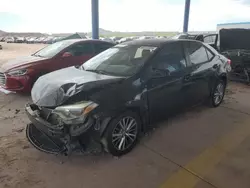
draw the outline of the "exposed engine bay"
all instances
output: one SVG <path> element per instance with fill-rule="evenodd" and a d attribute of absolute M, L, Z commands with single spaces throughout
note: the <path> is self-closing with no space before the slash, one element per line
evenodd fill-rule
<path fill-rule="evenodd" d="M 232 70 L 230 73 L 230 80 L 238 81 L 247 83 L 248 85 L 250 82 L 250 29 L 221 29 L 219 33 L 220 43 L 220 52 L 229 59 L 231 60 L 231 64 Z"/>

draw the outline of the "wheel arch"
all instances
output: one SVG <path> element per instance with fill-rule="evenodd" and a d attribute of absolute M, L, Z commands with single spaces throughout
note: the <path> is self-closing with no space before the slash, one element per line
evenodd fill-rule
<path fill-rule="evenodd" d="M 102 144 L 104 148 L 104 150 L 110 153 L 115 156 L 120 156 L 125 154 L 131 151 L 136 145 L 136 144 L 140 137 L 141 131 L 141 125 L 140 118 L 141 118 L 138 114 L 138 109 L 132 108 L 128 108 L 122 113 L 115 113 L 118 114 L 118 115 L 109 120 L 105 129 L 104 132 L 103 136 L 101 136 L 100 141 Z M 126 118 L 128 117 L 132 117 L 137 119 L 137 123 L 139 120 L 140 124 L 137 124 L 137 130 L 135 134 L 137 135 L 129 147 L 124 150 L 117 149 L 113 144 L 112 137 L 114 128 L 116 127 L 118 122 L 121 121 L 122 118 Z"/>
<path fill-rule="evenodd" d="M 215 84 L 219 81 L 222 80 L 225 84 L 226 87 L 228 83 L 228 81 L 227 74 L 225 73 L 220 73 L 222 74 L 217 74 L 214 76 L 210 78 L 208 88 L 209 86 L 209 95 L 210 97 L 214 89 Z"/>
<path fill-rule="evenodd" d="M 122 110 L 120 110 L 117 112 L 113 114 L 113 113 L 108 116 L 104 117 L 101 121 L 101 127 L 100 132 L 101 138 L 104 135 L 110 122 L 115 118 L 120 115 L 124 113 L 129 111 L 134 113 L 137 114 L 140 120 L 141 126 L 141 132 L 144 132 L 146 130 L 147 122 L 147 116 L 144 116 L 142 111 L 140 107 L 138 106 L 129 106 L 131 107 L 127 107 Z"/>
<path fill-rule="evenodd" d="M 141 126 L 141 132 L 144 132 L 146 129 L 146 123 L 145 118 L 142 117 L 144 117 L 143 114 L 143 113 L 140 107 L 129 107 L 128 106 L 127 111 L 130 111 L 137 114 L 140 120 Z"/>
<path fill-rule="evenodd" d="M 219 75 L 219 79 L 221 79 L 225 84 L 226 86 L 228 82 L 228 81 L 226 73 L 222 73 L 224 74 Z"/>

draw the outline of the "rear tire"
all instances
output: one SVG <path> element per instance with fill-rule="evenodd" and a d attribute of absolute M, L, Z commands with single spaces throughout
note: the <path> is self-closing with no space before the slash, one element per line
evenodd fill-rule
<path fill-rule="evenodd" d="M 224 98 L 225 93 L 226 85 L 225 81 L 221 80 L 220 80 L 216 82 L 215 86 L 214 86 L 209 99 L 209 105 L 212 107 L 216 107 L 220 106 L 220 105 L 222 102 Z"/>
<path fill-rule="evenodd" d="M 111 121 L 108 126 L 105 132 L 103 139 L 105 149 L 114 156 L 120 156 L 125 154 L 131 151 L 135 146 L 139 138 L 141 127 L 141 122 L 139 117 L 136 113 L 129 111 L 128 111 L 117 117 L 112 120 Z"/>

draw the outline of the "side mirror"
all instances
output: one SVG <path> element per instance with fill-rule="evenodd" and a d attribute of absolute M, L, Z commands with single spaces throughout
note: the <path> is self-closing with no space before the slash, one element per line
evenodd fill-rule
<path fill-rule="evenodd" d="M 170 76 L 170 71 L 166 70 L 153 67 L 152 70 L 153 71 L 152 78 L 162 78 Z"/>
<path fill-rule="evenodd" d="M 62 57 L 72 57 L 73 55 L 69 52 L 64 52 L 62 55 Z"/>

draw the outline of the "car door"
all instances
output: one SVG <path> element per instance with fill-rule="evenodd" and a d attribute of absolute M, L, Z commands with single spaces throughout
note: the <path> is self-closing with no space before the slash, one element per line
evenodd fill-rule
<path fill-rule="evenodd" d="M 182 92 L 183 83 L 183 79 L 185 74 L 186 68 L 186 61 L 182 44 L 182 40 L 177 42 L 169 43 L 160 50 L 152 60 L 149 68 L 150 72 L 148 73 L 150 78 L 147 82 L 148 98 L 149 112 L 150 116 L 150 120 L 154 122 L 160 120 L 164 118 L 168 115 L 175 112 L 177 110 L 182 107 L 184 100 L 185 102 L 185 97 Z"/>
<path fill-rule="evenodd" d="M 214 48 L 214 49 L 218 50 L 218 34 L 212 34 L 204 36 L 204 43 L 208 44 Z"/>
<path fill-rule="evenodd" d="M 77 43 L 70 46 L 64 50 L 61 54 L 60 60 L 59 63 L 62 68 L 67 67 L 79 65 L 83 64 L 85 62 L 94 56 L 94 51 L 93 44 L 90 42 L 84 42 L 80 43 Z M 66 52 L 72 55 L 64 57 L 63 55 Z"/>
<path fill-rule="evenodd" d="M 190 104 L 188 105 L 193 105 L 200 102 L 209 96 L 210 92 L 209 81 L 210 81 L 210 77 L 214 74 L 214 70 L 216 69 L 216 64 L 213 63 L 214 54 L 206 47 L 200 42 L 196 41 L 187 41 L 184 46 L 188 63 L 187 72 L 187 74 L 184 79 L 184 89 L 186 92 L 187 96 L 187 100 Z"/>
<path fill-rule="evenodd" d="M 112 47 L 113 45 L 114 47 L 114 44 L 106 42 L 96 42 L 94 43 L 93 43 L 95 54 L 96 55 Z"/>

